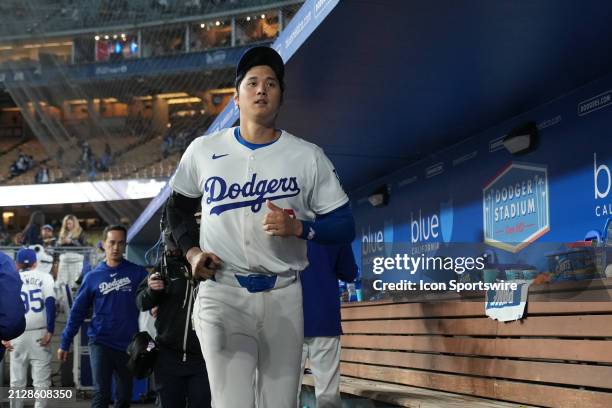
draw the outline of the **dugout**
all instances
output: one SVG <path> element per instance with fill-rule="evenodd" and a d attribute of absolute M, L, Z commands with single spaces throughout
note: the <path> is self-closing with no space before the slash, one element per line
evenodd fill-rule
<path fill-rule="evenodd" d="M 607 50 L 612 34 L 609 18 L 612 4 L 603 1 L 473 2 L 327 1 L 306 1 L 310 14 L 301 14 L 303 25 L 316 20 L 322 9 L 328 13 L 287 61 L 287 92 L 278 125 L 325 148 L 350 196 L 357 223 L 356 254 L 361 265 L 364 302 L 344 305 L 343 391 L 404 406 L 503 406 L 507 403 L 540 406 L 612 406 L 610 278 L 606 277 L 605 223 L 612 214 L 612 149 L 609 138 L 612 115 L 612 56 Z M 556 267 L 548 260 L 559 261 L 565 243 L 581 241 L 599 234 L 599 248 L 592 260 L 598 274 L 531 286 L 525 318 L 511 323 L 496 322 L 485 315 L 482 293 L 471 302 L 449 293 L 434 299 L 418 295 L 376 293 L 366 288 L 372 279 L 371 264 L 375 254 L 388 255 L 407 245 L 485 244 L 504 265 L 519 263 L 540 271 Z M 133 254 L 153 243 L 161 194 L 129 232 Z M 503 143 L 506 135 L 527 133 L 538 133 L 536 146 L 523 155 L 513 155 Z M 372 192 L 389 191 L 389 205 L 374 209 L 368 199 Z M 211 128 L 232 123 L 231 107 Z M 384 279 L 399 279 L 402 273 L 391 269 Z M 286 35 L 297 33 L 298 17 Z"/>

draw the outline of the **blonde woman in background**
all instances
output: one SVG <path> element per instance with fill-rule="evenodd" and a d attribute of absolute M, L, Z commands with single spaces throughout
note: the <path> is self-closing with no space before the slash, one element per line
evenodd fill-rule
<path fill-rule="evenodd" d="M 84 232 L 81 227 L 77 218 L 71 214 L 67 214 L 63 219 L 61 228 L 57 243 L 58 246 L 86 246 L 86 238 Z"/>

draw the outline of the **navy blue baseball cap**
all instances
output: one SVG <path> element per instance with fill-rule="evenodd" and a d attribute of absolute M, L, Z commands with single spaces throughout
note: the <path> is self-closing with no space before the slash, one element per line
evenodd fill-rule
<path fill-rule="evenodd" d="M 249 49 L 243 54 L 236 68 L 236 87 L 237 87 L 248 71 L 253 67 L 262 65 L 269 66 L 274 71 L 279 82 L 284 89 L 284 63 L 281 56 L 272 48 L 265 46 L 257 46 Z"/>
<path fill-rule="evenodd" d="M 23 265 L 30 266 L 37 262 L 37 258 L 36 253 L 33 249 L 27 248 L 23 248 L 18 251 L 16 257 L 16 262 Z"/>

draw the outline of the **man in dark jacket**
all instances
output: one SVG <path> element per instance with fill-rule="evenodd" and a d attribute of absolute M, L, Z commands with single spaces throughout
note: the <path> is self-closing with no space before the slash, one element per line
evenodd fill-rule
<path fill-rule="evenodd" d="M 164 233 L 164 243 L 165 249 L 158 270 L 142 282 L 137 291 L 137 304 L 140 310 L 145 311 L 157 307 L 157 317 L 155 323 L 157 334 L 156 340 L 160 349 L 154 370 L 156 389 L 159 394 L 163 408 L 211 407 L 211 396 L 207 373 L 199 342 L 191 322 L 193 306 L 193 291 L 196 285 L 190 278 L 189 265 L 174 242 L 170 233 Z"/>

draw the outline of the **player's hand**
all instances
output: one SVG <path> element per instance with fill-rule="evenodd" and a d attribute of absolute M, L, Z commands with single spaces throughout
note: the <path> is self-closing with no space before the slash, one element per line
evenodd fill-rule
<path fill-rule="evenodd" d="M 53 333 L 47 332 L 46 332 L 44 336 L 40 339 L 39 344 L 43 347 L 45 347 L 50 343 Z"/>
<path fill-rule="evenodd" d="M 205 280 L 214 277 L 216 270 L 222 266 L 222 260 L 213 253 L 209 252 L 204 252 L 200 250 L 194 254 L 191 253 L 193 248 L 188 251 L 187 258 L 191 266 L 192 276 L 197 279 L 203 279 Z"/>
<path fill-rule="evenodd" d="M 266 204 L 270 212 L 266 214 L 262 222 L 263 228 L 268 235 L 285 237 L 292 236 L 300 236 L 302 232 L 302 222 L 292 217 L 281 208 L 272 203 L 273 202 L 267 199 Z"/>
<path fill-rule="evenodd" d="M 57 356 L 59 361 L 62 362 L 66 362 L 68 358 L 69 352 L 70 351 L 66 351 L 60 348 L 57 351 Z"/>
<path fill-rule="evenodd" d="M 150 314 L 153 318 L 157 318 L 159 312 L 159 308 L 157 306 L 155 307 L 150 310 Z"/>
<path fill-rule="evenodd" d="M 12 351 L 13 349 L 13 347 L 10 341 L 8 341 L 2 340 L 2 344 L 8 351 Z"/>
<path fill-rule="evenodd" d="M 162 278 L 159 272 L 155 272 L 157 273 L 151 274 L 148 278 L 148 288 L 154 291 L 159 291 L 163 290 L 165 286 Z"/>

